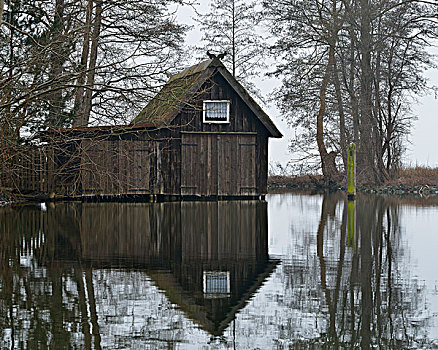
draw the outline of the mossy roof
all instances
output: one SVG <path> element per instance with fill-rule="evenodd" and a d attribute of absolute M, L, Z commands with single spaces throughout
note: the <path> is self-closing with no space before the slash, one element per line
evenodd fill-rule
<path fill-rule="evenodd" d="M 175 114 L 179 112 L 179 107 L 187 102 L 197 90 L 195 87 L 198 87 L 200 80 L 205 81 L 205 73 L 213 60 L 207 60 L 190 67 L 171 77 L 165 85 L 159 92 L 139 114 L 131 123 L 132 125 L 141 124 L 146 124 L 150 123 L 160 125 L 172 119 Z"/>

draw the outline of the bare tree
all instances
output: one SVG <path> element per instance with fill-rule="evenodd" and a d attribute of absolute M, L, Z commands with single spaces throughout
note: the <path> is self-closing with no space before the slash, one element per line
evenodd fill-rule
<path fill-rule="evenodd" d="M 31 136 L 42 130 L 94 124 L 119 124 L 129 122 L 144 106 L 166 78 L 166 71 L 175 67 L 181 53 L 181 47 L 186 27 L 177 23 L 170 4 L 183 4 L 178 0 L 85 0 L 19 1 L 7 0 L 2 4 L 4 9 L 0 30 L 0 166 L 13 174 L 14 167 L 30 166 L 19 163 L 19 159 L 31 160 L 27 154 L 27 144 L 37 142 Z"/>
<path fill-rule="evenodd" d="M 129 120 L 145 103 L 165 77 L 164 72 L 175 64 L 179 56 L 185 27 L 177 24 L 167 6 L 174 1 L 158 0 L 143 1 L 137 0 L 119 1 L 87 0 L 80 1 L 54 0 L 53 2 L 41 1 L 6 2 L 5 12 L 7 20 L 2 24 L 1 45 L 2 57 L 0 61 L 1 80 L 0 113 L 3 123 L 16 126 L 21 132 L 25 129 L 32 131 L 54 126 L 87 125 L 90 119 L 94 122 L 119 122 Z"/>
<path fill-rule="evenodd" d="M 271 49 L 274 55 L 280 59 L 276 70 L 271 73 L 283 79 L 283 86 L 275 92 L 280 107 L 292 125 L 305 131 L 292 145 L 308 151 L 317 148 L 323 174 L 330 178 L 333 173 L 328 166 L 328 148 L 340 155 L 345 166 L 346 143 L 353 142 L 358 144 L 358 170 L 364 181 L 381 182 L 390 175 L 391 170 L 398 167 L 413 117 L 409 112 L 409 105 L 415 95 L 427 89 L 422 73 L 426 67 L 433 65 L 432 57 L 426 51 L 430 41 L 437 38 L 437 23 L 434 16 L 438 5 L 425 1 L 408 1 L 388 0 L 382 1 L 324 0 L 315 2 L 282 0 L 277 2 L 264 2 L 265 15 L 271 26 L 272 36 L 277 39 Z"/>
<path fill-rule="evenodd" d="M 261 29 L 256 25 L 260 21 L 259 13 L 256 9 L 256 2 L 252 1 L 250 2 L 242 0 L 213 0 L 210 4 L 210 9 L 208 13 L 204 15 L 200 15 L 195 20 L 200 24 L 200 28 L 203 34 L 202 39 L 202 45 L 197 49 L 204 55 L 208 51 L 227 54 L 223 60 L 225 64 L 236 78 L 250 91 L 260 97 L 260 94 L 251 80 L 255 77 L 260 75 L 262 68 L 266 66 L 264 62 L 265 54 L 265 43 L 261 36 Z"/>

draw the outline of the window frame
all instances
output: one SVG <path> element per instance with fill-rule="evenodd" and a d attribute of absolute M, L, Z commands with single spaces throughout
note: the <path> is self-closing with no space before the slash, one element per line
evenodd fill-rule
<path fill-rule="evenodd" d="M 203 100 L 203 123 L 210 124 L 229 124 L 230 122 L 230 109 L 231 101 L 229 100 Z M 209 103 L 226 103 L 227 105 L 227 115 L 226 120 L 206 120 L 206 104 Z"/>

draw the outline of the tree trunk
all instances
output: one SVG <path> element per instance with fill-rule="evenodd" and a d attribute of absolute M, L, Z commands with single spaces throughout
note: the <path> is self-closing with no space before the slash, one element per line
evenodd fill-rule
<path fill-rule="evenodd" d="M 235 34 L 236 36 L 235 29 L 235 23 L 236 19 L 235 8 L 235 2 L 236 1 L 232 0 L 232 73 L 233 77 L 236 77 L 236 39 Z"/>
<path fill-rule="evenodd" d="M 372 119 L 372 79 L 373 75 L 371 67 L 371 47 L 372 43 L 371 30 L 371 26 L 370 7 L 369 0 L 360 0 L 360 13 L 361 17 L 360 38 L 361 65 L 360 94 L 360 100 L 361 122 L 359 127 L 360 135 L 357 160 L 358 168 L 358 173 L 361 174 L 361 178 L 373 181 L 377 180 L 375 170 L 375 141 L 373 136 Z"/>
<path fill-rule="evenodd" d="M 49 101 L 50 105 L 49 107 L 48 126 L 53 127 L 60 127 L 63 122 L 62 117 L 63 103 L 63 98 L 62 89 L 59 89 L 59 84 L 62 79 L 63 69 L 65 58 L 63 46 L 64 18 L 64 6 L 65 8 L 64 0 L 56 0 L 54 19 L 50 38 L 52 45 L 50 56 L 50 80 L 52 83 L 52 90 L 54 91 L 49 94 Z"/>
<path fill-rule="evenodd" d="M 98 48 L 100 33 L 102 17 L 102 10 L 103 0 L 96 0 L 95 17 L 93 27 L 90 58 L 88 68 L 87 80 L 86 89 L 83 107 L 84 111 L 81 117 L 81 121 L 78 126 L 85 127 L 88 125 L 92 106 L 92 97 L 94 85 L 95 77 L 96 64 L 97 60 Z"/>
<path fill-rule="evenodd" d="M 344 168 L 347 169 L 347 155 L 346 134 L 345 115 L 343 105 L 341 85 L 338 73 L 338 67 L 335 59 L 334 64 L 334 70 L 333 75 L 337 101 L 339 117 L 340 142 L 340 146 Z"/>
<path fill-rule="evenodd" d="M 4 0 L 0 0 L 0 26 L 1 26 L 3 21 L 2 20 L 3 13 L 4 7 Z"/>
<path fill-rule="evenodd" d="M 324 76 L 321 84 L 320 93 L 320 108 L 317 117 L 317 122 L 316 139 L 321 160 L 322 171 L 324 176 L 329 179 L 337 175 L 337 171 L 336 167 L 335 162 L 336 153 L 332 152 L 328 153 L 327 149 L 324 142 L 324 128 L 323 119 L 325 114 L 326 106 L 326 92 L 334 62 L 334 48 L 331 44 L 329 50 L 329 55 L 327 64 Z"/>
<path fill-rule="evenodd" d="M 381 69 L 381 51 L 377 50 L 376 56 L 375 71 L 375 91 L 374 114 L 373 122 L 374 130 L 375 147 L 376 165 L 376 175 L 379 182 L 382 182 L 389 177 L 388 176 L 383 159 L 384 154 L 383 135 L 383 116 L 381 110 L 381 101 L 380 97 L 381 93 L 380 89 Z M 380 22 L 379 25 L 380 28 Z"/>
<path fill-rule="evenodd" d="M 353 29 L 351 28 L 349 29 L 350 45 L 350 60 L 348 90 L 350 96 L 350 100 L 351 110 L 353 122 L 353 143 L 358 145 L 359 139 L 359 107 L 358 100 L 355 89 L 356 89 L 355 80 L 356 57 L 355 53 L 356 53 L 354 34 Z"/>
<path fill-rule="evenodd" d="M 86 20 L 84 30 L 84 34 L 82 51 L 80 64 L 79 69 L 79 75 L 77 81 L 77 85 L 75 93 L 74 110 L 75 119 L 73 125 L 75 128 L 81 125 L 82 121 L 84 97 L 84 85 L 87 74 L 87 65 L 90 48 L 90 43 L 91 21 L 93 6 L 93 0 L 88 0 L 87 4 L 86 15 Z"/>

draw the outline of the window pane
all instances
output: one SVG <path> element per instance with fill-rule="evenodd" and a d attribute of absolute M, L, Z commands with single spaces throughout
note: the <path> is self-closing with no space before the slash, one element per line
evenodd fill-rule
<path fill-rule="evenodd" d="M 205 103 L 204 101 L 205 116 L 205 120 L 208 121 L 228 121 L 228 102 L 226 101 L 217 101 L 219 102 L 211 101 L 206 101 Z"/>

